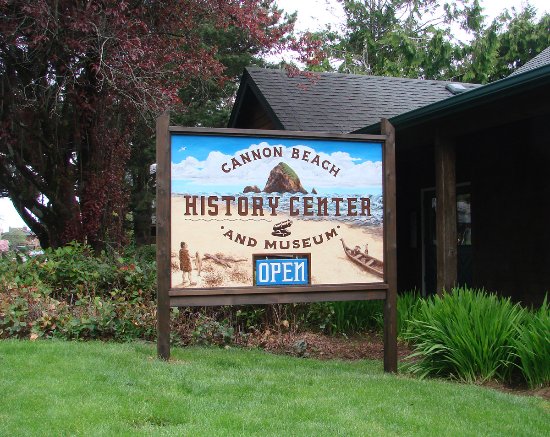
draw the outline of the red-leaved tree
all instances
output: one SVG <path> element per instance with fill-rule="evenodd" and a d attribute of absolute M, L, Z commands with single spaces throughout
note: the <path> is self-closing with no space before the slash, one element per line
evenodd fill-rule
<path fill-rule="evenodd" d="M 267 50 L 300 49 L 306 62 L 316 62 L 316 42 L 288 38 L 293 25 L 283 19 L 271 1 L 251 0 L 0 0 L 0 87 L 2 98 L 0 109 L 0 192 L 7 192 L 23 219 L 40 240 L 43 247 L 58 247 L 72 240 L 85 241 L 98 249 L 108 242 L 121 243 L 128 196 L 124 181 L 132 133 L 137 125 L 168 108 L 185 103 L 178 100 L 178 90 L 195 77 L 224 81 L 224 66 L 218 61 L 216 48 L 203 43 L 197 29 L 206 22 L 220 29 L 237 28 L 254 44 Z"/>

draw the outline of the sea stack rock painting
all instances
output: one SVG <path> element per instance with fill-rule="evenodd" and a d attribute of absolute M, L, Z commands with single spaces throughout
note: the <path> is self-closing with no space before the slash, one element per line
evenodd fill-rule
<path fill-rule="evenodd" d="M 271 170 L 267 182 L 263 191 L 267 193 L 297 193 L 308 194 L 308 192 L 304 189 L 296 172 L 288 165 L 282 162 L 281 162 Z"/>
<path fill-rule="evenodd" d="M 261 192 L 260 188 L 256 185 L 248 185 L 243 189 L 243 193 L 259 193 Z"/>
<path fill-rule="evenodd" d="M 312 188 L 311 194 L 317 195 L 318 193 L 316 189 L 314 188 Z"/>

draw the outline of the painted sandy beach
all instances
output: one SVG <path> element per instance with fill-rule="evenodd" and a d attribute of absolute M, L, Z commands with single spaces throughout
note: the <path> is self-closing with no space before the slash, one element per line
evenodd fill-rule
<path fill-rule="evenodd" d="M 184 199 L 180 196 L 172 196 L 172 288 L 244 287 L 253 285 L 252 254 L 303 253 L 311 253 L 311 284 L 333 284 L 382 282 L 381 278 L 366 271 L 347 257 L 343 249 L 341 238 L 351 248 L 359 245 L 362 251 L 368 243 L 368 254 L 382 261 L 383 257 L 382 226 L 359 226 L 336 220 L 306 220 L 281 214 L 274 216 L 252 217 L 204 217 L 190 218 L 177 213 L 184 209 Z M 197 284 L 182 284 L 182 273 L 179 269 L 178 252 L 182 241 L 187 243 L 193 264 L 192 281 Z M 271 236 L 273 225 L 288 219 L 292 219 L 291 235 L 285 238 Z M 199 277 L 195 258 L 195 252 L 199 252 L 202 270 Z M 290 247 L 286 249 L 279 247 L 282 241 L 284 246 L 290 240 Z M 271 246 L 277 241 L 277 250 Z M 224 263 L 215 262 L 213 258 Z"/>

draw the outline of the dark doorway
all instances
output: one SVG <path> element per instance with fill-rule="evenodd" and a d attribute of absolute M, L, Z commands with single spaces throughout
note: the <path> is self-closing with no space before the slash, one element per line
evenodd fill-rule
<path fill-rule="evenodd" d="M 423 266 L 423 295 L 430 295 L 436 293 L 437 267 L 437 260 L 436 249 L 437 245 L 436 232 L 436 202 L 435 189 L 424 189 L 421 194 L 422 208 L 422 244 Z M 456 188 L 457 204 L 457 233 L 458 237 L 457 246 L 457 277 L 458 285 L 467 285 L 472 283 L 472 244 L 471 231 L 472 227 L 471 218 L 471 205 L 470 184 L 461 184 Z"/>

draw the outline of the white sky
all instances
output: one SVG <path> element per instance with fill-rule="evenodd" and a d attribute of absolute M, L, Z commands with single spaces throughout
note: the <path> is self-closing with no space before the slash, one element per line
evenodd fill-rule
<path fill-rule="evenodd" d="M 344 23 L 344 14 L 341 4 L 335 0 L 277 0 L 278 6 L 288 12 L 298 11 L 298 17 L 296 25 L 296 30 L 300 32 L 308 30 L 319 30 L 325 27 L 326 23 L 336 28 Z M 9 199 L 0 198 L 0 231 L 7 231 L 9 227 L 23 227 L 24 223 L 15 210 Z M 489 21 L 498 15 L 505 9 L 514 7 L 519 11 L 527 2 L 524 0 L 482 0 L 481 3 L 484 8 L 484 13 Z M 545 12 L 550 12 L 550 2 L 547 0 L 531 0 L 528 2 L 537 8 L 539 17 Z"/>
<path fill-rule="evenodd" d="M 337 27 L 345 22 L 345 17 L 341 3 L 336 0 L 276 0 L 279 7 L 290 13 L 297 11 L 298 15 L 296 26 L 296 30 L 302 32 L 308 30 L 320 30 L 327 24 Z M 528 3 L 524 0 L 481 0 L 481 3 L 484 8 L 484 13 L 490 21 L 506 9 L 510 9 L 514 7 L 519 10 Z M 532 0 L 528 2 L 537 9 L 539 18 L 545 12 L 550 12 L 550 2 L 547 0 Z"/>
<path fill-rule="evenodd" d="M 16 211 L 11 202 L 8 198 L 0 198 L 0 232 L 7 232 L 10 226 L 13 227 L 21 227 L 26 226 Z"/>

